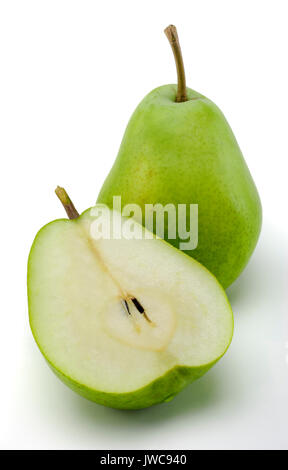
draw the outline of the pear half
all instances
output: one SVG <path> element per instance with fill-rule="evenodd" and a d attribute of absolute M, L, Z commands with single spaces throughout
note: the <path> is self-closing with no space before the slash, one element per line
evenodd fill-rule
<path fill-rule="evenodd" d="M 213 275 L 199 263 L 152 234 L 138 224 L 134 224 L 134 240 L 121 237 L 106 239 L 95 236 L 95 216 L 90 209 L 74 220 L 56 220 L 43 227 L 38 233 L 31 248 L 28 265 L 28 295 L 30 324 L 35 339 L 41 351 L 57 376 L 70 387 L 81 395 L 100 404 L 116 408 L 142 408 L 171 399 L 185 386 L 202 375 L 223 356 L 231 341 L 233 329 L 233 315 L 225 293 Z M 102 226 L 109 225 L 112 219 L 122 223 L 127 222 L 120 215 L 107 209 L 102 221 Z"/>

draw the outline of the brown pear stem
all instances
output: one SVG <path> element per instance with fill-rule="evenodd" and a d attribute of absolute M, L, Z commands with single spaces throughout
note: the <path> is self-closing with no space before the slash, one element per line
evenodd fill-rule
<path fill-rule="evenodd" d="M 71 219 L 75 219 L 79 217 L 79 214 L 69 196 L 64 188 L 57 186 L 55 192 L 62 204 L 70 220 Z"/>
<path fill-rule="evenodd" d="M 167 37 L 172 48 L 175 60 L 177 71 L 178 82 L 178 86 L 176 98 L 176 102 L 183 102 L 187 101 L 187 97 L 186 82 L 184 66 L 182 54 L 178 36 L 176 27 L 173 25 L 169 25 L 164 31 Z"/>

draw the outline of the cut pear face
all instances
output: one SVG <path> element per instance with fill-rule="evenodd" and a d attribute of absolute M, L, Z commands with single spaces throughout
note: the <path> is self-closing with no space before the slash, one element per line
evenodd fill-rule
<path fill-rule="evenodd" d="M 128 239 L 123 236 L 108 239 L 95 236 L 93 229 L 95 218 L 89 209 L 76 220 L 57 220 L 43 227 L 37 235 L 30 252 L 28 267 L 28 294 L 30 323 L 36 341 L 41 351 L 57 375 L 68 385 L 81 394 L 99 403 L 120 408 L 140 408 L 170 399 L 188 383 L 202 375 L 224 354 L 230 343 L 233 329 L 233 315 L 224 291 L 215 278 L 200 264 L 135 223 L 134 239 Z M 120 215 L 107 209 L 103 224 L 109 226 L 112 217 L 125 222 Z"/>

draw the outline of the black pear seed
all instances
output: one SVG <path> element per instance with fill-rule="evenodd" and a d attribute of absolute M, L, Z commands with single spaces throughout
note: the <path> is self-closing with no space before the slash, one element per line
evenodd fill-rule
<path fill-rule="evenodd" d="M 133 298 L 131 299 L 133 303 L 139 312 L 139 313 L 143 314 L 144 313 L 144 309 L 140 303 L 136 298 Z"/>

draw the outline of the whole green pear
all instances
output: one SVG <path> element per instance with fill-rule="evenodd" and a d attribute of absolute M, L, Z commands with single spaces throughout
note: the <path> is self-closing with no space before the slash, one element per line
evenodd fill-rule
<path fill-rule="evenodd" d="M 198 204 L 198 246 L 194 249 L 185 252 L 200 262 L 216 276 L 225 289 L 239 276 L 246 265 L 256 245 L 260 233 L 262 215 L 261 204 L 257 190 L 234 135 L 226 119 L 218 107 L 206 97 L 186 87 L 184 70 L 180 48 L 175 27 L 170 26 L 166 31 L 175 56 L 178 75 L 178 85 L 164 85 L 150 92 L 139 105 L 130 119 L 121 144 L 118 156 L 100 192 L 97 202 L 104 203 L 112 208 L 113 196 L 121 196 L 122 206 L 133 203 L 140 205 L 144 213 L 144 204 Z M 178 249 L 180 238 L 169 239 L 166 223 L 164 238 Z M 187 216 L 187 227 L 189 227 L 189 210 Z"/>

